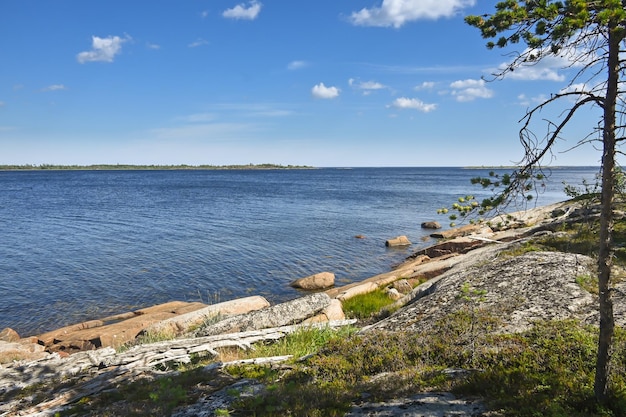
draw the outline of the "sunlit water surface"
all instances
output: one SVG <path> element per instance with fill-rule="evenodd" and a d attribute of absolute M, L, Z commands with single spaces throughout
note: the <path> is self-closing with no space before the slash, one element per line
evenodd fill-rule
<path fill-rule="evenodd" d="M 425 243 L 428 232 L 419 227 L 423 221 L 438 220 L 446 226 L 448 220 L 436 214 L 437 208 L 449 205 L 458 197 L 469 193 L 479 196 L 484 192 L 469 183 L 472 177 L 488 174 L 486 169 L 438 168 L 368 168 L 340 169 L 327 168 L 306 170 L 68 171 L 0 172 L 0 328 L 11 327 L 23 335 L 40 333 L 61 326 L 173 300 L 216 302 L 259 293 L 275 303 L 299 296 L 288 284 L 294 279 L 322 271 L 334 271 L 339 285 L 385 272 Z M 538 199 L 540 206 L 565 199 L 562 181 L 579 185 L 582 178 L 593 181 L 598 168 L 553 169 L 545 191 Z M 410 248 L 386 249 L 384 240 L 404 234 L 414 243 Z"/>

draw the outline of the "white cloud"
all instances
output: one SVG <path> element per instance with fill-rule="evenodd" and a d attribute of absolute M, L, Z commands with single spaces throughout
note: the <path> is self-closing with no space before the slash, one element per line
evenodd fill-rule
<path fill-rule="evenodd" d="M 378 82 L 372 81 L 368 81 L 364 82 L 358 81 L 352 78 L 348 80 L 349 85 L 355 88 L 363 91 L 363 95 L 370 95 L 373 91 L 387 88 L 386 86 Z"/>
<path fill-rule="evenodd" d="M 5 106 L 5 102 L 1 101 L 0 102 L 0 107 L 4 107 Z"/>
<path fill-rule="evenodd" d="M 60 84 L 55 84 L 46 87 L 41 90 L 41 91 L 46 92 L 52 91 L 65 90 L 66 88 L 64 85 Z"/>
<path fill-rule="evenodd" d="M 290 62 L 287 67 L 287 69 L 291 70 L 295 70 L 303 68 L 309 65 L 308 64 L 306 61 L 299 60 L 295 60 L 295 61 Z"/>
<path fill-rule="evenodd" d="M 376 90 L 383 89 L 386 87 L 382 84 L 377 82 L 371 81 L 366 81 L 368 82 L 364 82 L 359 85 L 359 88 L 367 90 Z"/>
<path fill-rule="evenodd" d="M 401 109 L 414 109 L 426 113 L 430 112 L 436 109 L 437 105 L 430 103 L 425 103 L 419 99 L 402 97 L 396 99 L 390 106 Z"/>
<path fill-rule="evenodd" d="M 209 13 L 207 10 L 205 10 L 200 13 L 201 18 L 206 19 L 204 18 L 208 17 Z"/>
<path fill-rule="evenodd" d="M 78 63 L 93 62 L 113 62 L 115 56 L 121 53 L 122 44 L 127 41 L 130 37 L 122 38 L 118 36 L 110 36 L 105 38 L 101 38 L 96 36 L 92 36 L 92 49 L 89 51 L 80 52 L 77 56 Z"/>
<path fill-rule="evenodd" d="M 485 80 L 466 79 L 468 80 L 462 80 L 456 81 L 450 84 L 450 88 L 452 88 L 452 93 L 456 98 L 457 101 L 462 102 L 472 101 L 477 98 L 491 98 L 493 95 L 493 90 L 487 89 Z"/>
<path fill-rule="evenodd" d="M 311 91 L 312 95 L 316 98 L 325 99 L 332 99 L 338 97 L 341 90 L 334 86 L 328 87 L 325 86 L 323 82 L 314 86 Z"/>
<path fill-rule="evenodd" d="M 189 44 L 188 43 L 188 47 L 193 48 L 199 47 L 204 45 L 208 45 L 209 43 L 209 42 L 201 38 L 199 38 Z"/>
<path fill-rule="evenodd" d="M 527 97 L 525 94 L 521 94 L 517 97 L 521 106 L 528 107 L 533 106 L 546 101 L 548 98 L 548 96 L 544 94 L 541 94 L 537 96 L 531 97 Z"/>
<path fill-rule="evenodd" d="M 415 90 L 426 90 L 434 88 L 435 84 L 435 82 L 430 82 L 426 81 L 421 84 L 414 87 Z"/>
<path fill-rule="evenodd" d="M 542 61 L 532 66 L 524 66 L 516 68 L 515 71 L 509 72 L 506 74 L 506 78 L 509 79 L 533 81 L 541 80 L 554 81 L 563 81 L 566 76 L 559 74 L 558 69 L 563 67 L 556 68 L 551 66 L 547 57 L 545 62 Z M 505 68 L 500 66 L 499 70 L 503 70 Z"/>
<path fill-rule="evenodd" d="M 561 82 L 565 80 L 565 75 L 561 74 L 560 71 L 583 66 L 590 63 L 594 56 L 593 54 L 589 54 L 582 50 L 576 49 L 557 56 L 547 52 L 544 53 L 540 60 L 530 64 L 516 67 L 514 71 L 509 71 L 506 75 L 506 79 L 511 79 L 529 81 L 535 81 L 540 80 Z M 494 72 L 499 73 L 510 67 L 510 63 L 502 63 Z M 526 49 L 523 54 L 529 54 L 536 50 Z"/>
<path fill-rule="evenodd" d="M 260 12 L 263 4 L 255 0 L 253 0 L 248 3 L 249 5 L 248 7 L 243 3 L 236 6 L 223 12 L 223 17 L 236 19 L 253 20 L 257 18 Z"/>
<path fill-rule="evenodd" d="M 156 50 L 160 49 L 160 45 L 151 43 L 147 43 L 146 46 L 150 49 Z"/>
<path fill-rule="evenodd" d="M 364 8 L 357 12 L 353 12 L 349 19 L 353 24 L 364 26 L 393 27 L 398 28 L 409 22 L 421 19 L 435 19 L 452 16 L 464 8 L 473 6 L 476 2 L 475 0 L 382 0 L 381 7 Z"/>
<path fill-rule="evenodd" d="M 564 88 L 559 91 L 559 94 L 569 93 L 572 92 L 588 92 L 589 90 L 586 84 L 584 83 L 576 83 L 578 84 L 573 84 L 568 86 Z"/>

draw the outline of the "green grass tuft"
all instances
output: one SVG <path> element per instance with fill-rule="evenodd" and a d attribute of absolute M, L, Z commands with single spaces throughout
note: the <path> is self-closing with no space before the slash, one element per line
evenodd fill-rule
<path fill-rule="evenodd" d="M 391 305 L 394 301 L 382 290 L 379 289 L 372 292 L 358 295 L 342 302 L 344 312 L 348 318 L 367 319 L 373 317 L 385 307 Z"/>

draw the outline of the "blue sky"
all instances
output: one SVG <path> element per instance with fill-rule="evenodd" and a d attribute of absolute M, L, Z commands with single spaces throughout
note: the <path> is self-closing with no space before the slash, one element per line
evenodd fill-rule
<path fill-rule="evenodd" d="M 487 50 L 478 30 L 463 23 L 464 15 L 494 12 L 495 1 L 457 0 L 286 0 L 242 1 L 218 0 L 84 1 L 3 0 L 0 7 L 0 164 L 230 164 L 267 163 L 322 166 L 437 166 L 506 165 L 519 161 L 523 151 L 518 139 L 519 122 L 528 106 L 568 86 L 567 62 L 552 59 L 538 66 L 514 72 L 512 77 L 492 82 L 481 80 L 511 59 L 502 50 Z M 553 165 L 598 165 L 601 154 L 589 145 L 567 152 L 598 119 L 591 110 L 575 121 L 556 151 Z M 545 132 L 545 124 L 536 124 L 538 134 Z"/>

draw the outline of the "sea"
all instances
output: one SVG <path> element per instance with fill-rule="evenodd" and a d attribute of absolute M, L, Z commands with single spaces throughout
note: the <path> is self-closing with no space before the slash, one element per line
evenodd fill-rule
<path fill-rule="evenodd" d="M 272 303 L 287 301 L 303 294 L 288 285 L 295 279 L 323 271 L 334 272 L 338 286 L 386 272 L 417 250 L 433 243 L 420 223 L 434 220 L 449 228 L 447 217 L 437 214 L 437 208 L 449 206 L 461 196 L 489 197 L 490 193 L 470 183 L 471 178 L 488 175 L 489 171 L 504 173 L 507 169 L 443 167 L 413 168 L 343 168 L 232 170 L 58 170 L 0 171 L 0 328 L 11 327 L 23 336 L 38 334 L 63 326 L 175 300 L 212 303 L 253 295 L 262 295 Z M 599 167 L 564 167 L 551 169 L 533 204 L 544 205 L 565 200 L 564 183 L 579 187 L 583 180 L 594 183 Z M 410 247 L 386 248 L 385 240 L 401 235 L 407 236 L 412 243 Z"/>

